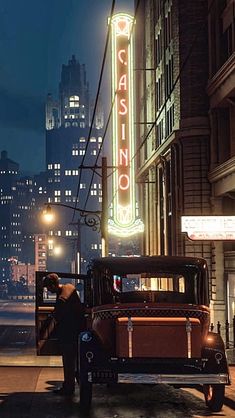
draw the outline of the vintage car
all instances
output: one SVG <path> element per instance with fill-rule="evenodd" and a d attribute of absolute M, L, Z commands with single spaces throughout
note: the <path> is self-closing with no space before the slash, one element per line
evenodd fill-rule
<path fill-rule="evenodd" d="M 208 272 L 205 260 L 197 258 L 165 256 L 144 256 L 140 257 L 115 257 L 95 259 L 87 275 L 77 280 L 80 284 L 83 280 L 83 294 L 87 315 L 87 329 L 80 334 L 79 367 L 80 405 L 85 410 L 90 409 L 92 398 L 92 385 L 98 383 L 107 384 L 130 383 L 153 384 L 165 383 L 178 387 L 202 386 L 207 406 L 213 411 L 220 411 L 224 401 L 225 385 L 230 385 L 230 380 L 224 345 L 221 336 L 209 331 L 210 320 L 208 282 Z M 41 324 L 45 319 L 46 307 L 40 306 L 37 314 L 41 313 Z M 42 350 L 45 345 L 45 337 L 43 345 L 39 331 L 37 343 Z M 49 343 L 49 332 L 47 338 Z"/>

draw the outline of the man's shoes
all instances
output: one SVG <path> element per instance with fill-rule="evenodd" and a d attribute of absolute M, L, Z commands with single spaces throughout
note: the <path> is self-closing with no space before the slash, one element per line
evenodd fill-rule
<path fill-rule="evenodd" d="M 62 396 L 73 396 L 74 394 L 74 390 L 68 390 L 63 387 L 55 389 L 53 391 L 54 394 Z"/>

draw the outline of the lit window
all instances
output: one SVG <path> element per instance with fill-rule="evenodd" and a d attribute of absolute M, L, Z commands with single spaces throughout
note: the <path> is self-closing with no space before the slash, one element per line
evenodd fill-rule
<path fill-rule="evenodd" d="M 97 250 L 98 249 L 98 245 L 96 244 L 91 244 L 91 249 L 93 250 Z"/>
<path fill-rule="evenodd" d="M 69 106 L 70 108 L 79 107 L 79 96 L 70 96 L 69 101 Z"/>
<path fill-rule="evenodd" d="M 91 137 L 90 140 L 90 142 L 96 142 L 96 138 L 95 137 Z"/>
<path fill-rule="evenodd" d="M 86 189 L 86 184 L 84 183 L 80 183 L 80 189 Z"/>

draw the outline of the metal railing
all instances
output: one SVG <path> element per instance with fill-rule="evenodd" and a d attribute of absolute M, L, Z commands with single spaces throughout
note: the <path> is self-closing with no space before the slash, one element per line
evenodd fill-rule
<path fill-rule="evenodd" d="M 225 348 L 227 349 L 231 348 L 235 348 L 235 317 L 234 315 L 232 322 L 233 323 L 229 323 L 227 319 L 224 325 L 222 325 L 219 320 L 215 326 L 212 322 L 210 326 L 210 331 L 216 332 L 220 335 L 221 335 L 225 343 Z"/>

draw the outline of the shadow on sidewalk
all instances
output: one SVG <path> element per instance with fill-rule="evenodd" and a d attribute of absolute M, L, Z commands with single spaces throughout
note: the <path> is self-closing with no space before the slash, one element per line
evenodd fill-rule
<path fill-rule="evenodd" d="M 69 399 L 58 397 L 50 391 L 46 392 L 21 392 L 8 394 L 0 394 L 0 414 L 1 418 L 67 418 L 82 417 L 82 415 L 79 411 L 79 399 L 76 397 Z"/>

